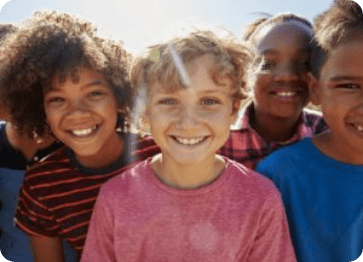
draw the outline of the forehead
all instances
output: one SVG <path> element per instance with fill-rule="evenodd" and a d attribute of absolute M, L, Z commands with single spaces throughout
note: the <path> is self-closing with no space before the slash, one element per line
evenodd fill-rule
<path fill-rule="evenodd" d="M 183 80 L 179 82 L 188 82 L 191 85 L 187 86 L 180 86 L 180 85 L 172 87 L 167 85 L 167 82 L 164 86 L 161 83 L 157 82 L 151 85 L 151 93 L 175 93 L 182 90 L 193 90 L 202 92 L 213 91 L 226 92 L 230 92 L 231 88 L 231 80 L 227 77 L 218 77 L 218 72 L 214 72 L 215 65 L 215 61 L 213 55 L 203 55 L 191 61 L 184 65 L 185 72 L 178 72 L 178 76 L 180 79 L 183 74 L 187 79 L 187 81 Z M 213 73 L 217 73 L 217 80 L 214 76 Z M 184 69 L 177 68 L 177 70 L 182 70 Z"/>
<path fill-rule="evenodd" d="M 95 70 L 88 68 L 77 68 L 73 74 L 74 75 L 68 74 L 66 75 L 64 79 L 60 79 L 58 75 L 54 76 L 51 87 L 51 90 L 60 90 L 71 84 L 72 85 L 88 86 L 90 85 L 99 84 L 108 85 L 107 82 L 102 74 L 96 70 Z"/>
<path fill-rule="evenodd" d="M 261 29 L 257 36 L 256 35 L 257 51 L 261 54 L 271 50 L 275 52 L 282 53 L 286 52 L 291 53 L 303 51 L 311 51 L 311 44 L 310 44 L 313 34 L 311 28 L 299 21 L 292 20 L 292 21 L 285 22 L 277 24 L 273 24 Z"/>
<path fill-rule="evenodd" d="M 320 77 L 325 79 L 339 76 L 345 76 L 361 78 L 363 79 L 363 47 L 363 39 L 359 40 L 342 43 L 336 48 L 331 51 L 328 55 L 325 63 L 322 68 Z"/>

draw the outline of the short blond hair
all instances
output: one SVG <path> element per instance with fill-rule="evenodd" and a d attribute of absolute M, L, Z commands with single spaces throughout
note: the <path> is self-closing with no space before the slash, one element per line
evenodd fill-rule
<path fill-rule="evenodd" d="M 247 97 L 245 93 L 247 92 L 246 74 L 252 58 L 252 54 L 244 44 L 231 35 L 224 37 L 218 37 L 215 33 L 210 30 L 195 30 L 183 37 L 176 37 L 166 42 L 159 44 L 150 46 L 146 55 L 137 58 L 131 70 L 131 80 L 136 90 L 145 89 L 147 93 L 149 87 L 156 82 L 160 83 L 163 87 L 172 91 L 187 86 L 183 78 L 173 57 L 173 53 L 178 55 L 183 65 L 187 64 L 204 55 L 210 55 L 214 58 L 211 74 L 213 80 L 217 85 L 222 77 L 227 77 L 231 80 L 234 99 L 242 100 Z"/>

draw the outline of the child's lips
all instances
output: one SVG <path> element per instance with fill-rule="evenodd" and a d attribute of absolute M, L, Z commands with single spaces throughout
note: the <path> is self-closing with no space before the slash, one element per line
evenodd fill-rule
<path fill-rule="evenodd" d="M 363 134 L 363 123 L 351 123 L 349 124 L 359 132 Z"/>
<path fill-rule="evenodd" d="M 205 141 L 208 137 L 209 136 L 201 136 L 189 137 L 177 136 L 171 135 L 172 138 L 180 144 L 185 145 L 196 145 L 201 143 Z"/>
<path fill-rule="evenodd" d="M 98 130 L 100 126 L 101 125 L 97 124 L 89 127 L 80 127 L 70 128 L 65 131 L 70 134 L 72 136 L 78 138 L 88 138 L 94 135 Z"/>

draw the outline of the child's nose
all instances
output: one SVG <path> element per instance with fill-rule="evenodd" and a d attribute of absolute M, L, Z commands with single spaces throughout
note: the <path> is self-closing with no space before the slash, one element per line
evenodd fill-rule
<path fill-rule="evenodd" d="M 73 115 L 80 115 L 87 114 L 89 112 L 87 104 L 82 100 L 74 100 L 70 102 L 68 109 L 68 114 Z"/>
<path fill-rule="evenodd" d="M 189 128 L 196 127 L 198 124 L 198 118 L 197 113 L 195 107 L 184 107 L 181 111 L 179 115 L 179 124 L 184 128 Z"/>
<path fill-rule="evenodd" d="M 286 62 L 277 68 L 275 72 L 275 80 L 278 81 L 282 81 L 289 82 L 298 80 L 300 76 L 298 68 L 295 64 L 290 62 Z"/>

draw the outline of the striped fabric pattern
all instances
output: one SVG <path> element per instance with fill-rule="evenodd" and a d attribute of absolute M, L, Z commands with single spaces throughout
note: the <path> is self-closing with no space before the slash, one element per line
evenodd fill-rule
<path fill-rule="evenodd" d="M 64 238 L 81 254 L 84 244 L 93 208 L 101 186 L 109 179 L 121 173 L 134 165 L 135 163 L 145 159 L 157 153 L 158 149 L 152 139 L 138 139 L 133 160 L 127 159 L 123 159 L 114 170 L 108 170 L 108 172 L 101 172 L 102 170 L 96 170 L 86 173 L 72 163 L 68 153 L 69 149 L 63 147 L 32 167 L 26 172 L 24 180 L 20 190 L 19 202 L 16 213 L 15 220 L 16 226 L 30 235 L 38 236 L 57 237 Z"/>

